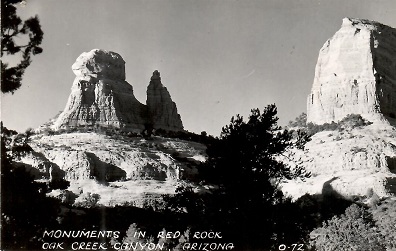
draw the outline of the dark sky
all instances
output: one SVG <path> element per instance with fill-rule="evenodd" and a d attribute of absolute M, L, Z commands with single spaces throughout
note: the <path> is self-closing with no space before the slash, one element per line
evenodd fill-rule
<path fill-rule="evenodd" d="M 125 59 L 127 80 L 134 88 L 135 95 L 140 102 L 145 103 L 147 86 L 153 71 L 157 69 L 161 72 L 162 82 L 168 89 L 177 106 L 186 130 L 199 133 L 204 130 L 211 134 L 218 135 L 222 126 L 227 125 L 232 116 L 238 113 L 247 116 L 252 108 L 264 108 L 267 104 L 274 103 L 278 106 L 279 124 L 284 125 L 306 110 L 306 99 L 312 85 L 319 48 L 340 28 L 343 17 L 351 17 L 375 20 L 396 28 L 396 2 L 392 0 L 387 1 L 359 0 L 334 0 L 330 1 L 308 0 L 264 0 L 260 1 L 246 0 L 193 0 L 141 0 L 28 0 L 26 5 L 17 7 L 22 18 L 38 15 L 44 32 L 43 53 L 34 57 L 31 65 L 24 76 L 23 87 L 13 95 L 2 95 L 2 119 L 7 127 L 21 131 L 29 127 L 34 128 L 47 121 L 65 107 L 74 78 L 71 66 L 81 53 L 97 48 L 118 52 Z"/>

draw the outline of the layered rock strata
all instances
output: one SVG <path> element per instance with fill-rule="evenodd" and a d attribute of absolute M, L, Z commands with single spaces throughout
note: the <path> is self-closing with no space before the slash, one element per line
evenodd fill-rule
<path fill-rule="evenodd" d="M 161 82 L 160 72 L 155 71 L 152 77 L 149 85 L 147 89 L 147 102 L 146 102 L 148 109 L 150 121 L 154 129 L 162 129 L 174 131 L 179 131 L 184 129 L 182 123 L 179 113 L 178 115 L 176 104 L 172 100 L 170 95 L 166 87 L 165 88 Z"/>
<path fill-rule="evenodd" d="M 132 202 L 139 206 L 141 201 L 152 200 L 152 196 L 160 198 L 162 194 L 173 194 L 175 189 L 182 180 L 190 179 L 196 175 L 198 164 L 206 160 L 206 147 L 199 143 L 167 138 L 156 137 L 148 141 L 143 138 L 122 136 L 117 137 L 94 133 L 66 133 L 48 136 L 38 134 L 31 137 L 29 144 L 33 150 L 15 158 L 15 163 L 25 166 L 29 172 L 37 179 L 44 181 L 48 181 L 56 179 L 65 179 L 71 183 L 66 192 L 71 192 L 76 196 L 82 196 L 87 193 L 95 193 L 100 195 L 100 204 L 108 206 L 120 205 Z"/>
<path fill-rule="evenodd" d="M 148 101 L 147 106 L 141 103 L 134 97 L 133 88 L 129 83 L 125 81 L 125 62 L 119 54 L 104 50 L 94 49 L 89 52 L 83 53 L 79 56 L 73 65 L 72 69 L 76 76 L 71 89 L 71 93 L 65 108 L 53 125 L 55 129 L 72 127 L 87 126 L 99 126 L 119 128 L 128 131 L 133 131 L 140 132 L 150 127 L 159 128 L 176 131 L 183 130 L 183 126 L 175 105 L 166 89 L 158 79 L 153 89 L 151 82 L 148 89 Z M 159 75 L 158 70 L 154 73 Z"/>
<path fill-rule="evenodd" d="M 340 120 L 349 114 L 360 114 L 365 118 L 373 122 L 395 122 L 396 112 L 396 29 L 371 21 L 359 19 L 344 18 L 341 28 L 335 35 L 324 44 L 320 51 L 315 71 L 315 76 L 312 90 L 307 99 L 307 121 L 317 124 L 322 124 Z"/>

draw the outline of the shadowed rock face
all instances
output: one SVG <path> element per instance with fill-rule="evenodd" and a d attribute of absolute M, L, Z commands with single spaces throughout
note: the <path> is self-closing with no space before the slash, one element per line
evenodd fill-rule
<path fill-rule="evenodd" d="M 113 52 L 96 49 L 83 53 L 79 56 L 71 68 L 76 75 L 68 101 L 64 110 L 54 124 L 55 129 L 70 127 L 87 126 L 92 126 L 96 125 L 108 127 L 110 126 L 128 131 L 142 132 L 149 125 L 156 129 L 161 128 L 167 130 L 179 131 L 183 129 L 182 123 L 180 117 L 177 113 L 176 104 L 172 101 L 168 92 L 159 79 L 154 85 L 150 84 L 148 94 L 148 101 L 147 105 L 141 104 L 135 97 L 133 91 L 133 87 L 125 81 L 125 62 L 119 54 Z M 158 71 L 153 73 L 159 75 Z"/>
<path fill-rule="evenodd" d="M 371 21 L 359 19 L 344 18 L 341 28 L 335 35 L 324 44 L 320 51 L 315 73 L 315 77 L 312 90 L 307 99 L 307 121 L 317 124 L 322 124 L 340 120 L 349 114 L 360 114 L 365 118 L 373 122 L 389 122 L 394 123 L 396 115 L 396 29 Z"/>

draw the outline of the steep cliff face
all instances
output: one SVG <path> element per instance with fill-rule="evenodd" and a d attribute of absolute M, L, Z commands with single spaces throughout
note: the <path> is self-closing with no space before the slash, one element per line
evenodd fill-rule
<path fill-rule="evenodd" d="M 315 71 L 315 76 L 313 86 L 307 100 L 307 121 L 317 124 L 329 123 L 340 120 L 349 114 L 360 114 L 365 118 L 373 122 L 395 122 L 396 112 L 396 30 L 376 22 L 358 19 L 344 18 L 341 28 L 335 35 L 324 44 L 320 51 Z"/>
<path fill-rule="evenodd" d="M 119 128 L 126 131 L 131 131 L 140 132 L 150 126 L 156 129 L 161 128 L 166 130 L 177 131 L 183 130 L 183 126 L 175 104 L 171 99 L 170 95 L 166 88 L 162 84 L 157 70 L 153 76 L 147 91 L 147 105 L 141 104 L 135 97 L 133 91 L 133 87 L 125 81 L 125 62 L 119 54 L 113 52 L 96 49 L 89 52 L 81 54 L 73 65 L 72 69 L 76 76 L 71 89 L 71 93 L 65 108 L 53 125 L 55 129 L 84 126 L 99 126 Z"/>
<path fill-rule="evenodd" d="M 66 107 L 57 120 L 54 125 L 56 129 L 60 128 L 81 126 L 88 125 L 113 126 L 117 128 L 122 128 L 126 130 L 144 130 L 146 107 L 137 100 L 134 95 L 132 86 L 125 81 L 125 63 L 121 56 L 116 53 L 96 49 L 80 55 L 72 67 L 73 71 L 76 75 Z"/>
<path fill-rule="evenodd" d="M 178 115 L 176 104 L 172 100 L 170 95 L 166 87 L 165 88 L 161 82 L 160 72 L 155 71 L 152 77 L 149 85 L 147 89 L 147 104 L 149 115 L 148 117 L 151 119 L 151 123 L 154 129 L 160 129 L 175 131 L 180 131 L 184 129 L 182 123 L 179 113 Z"/>

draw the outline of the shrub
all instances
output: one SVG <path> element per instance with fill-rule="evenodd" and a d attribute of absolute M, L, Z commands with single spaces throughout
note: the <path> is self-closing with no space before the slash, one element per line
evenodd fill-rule
<path fill-rule="evenodd" d="M 98 194 L 88 192 L 82 194 L 76 199 L 75 206 L 80 207 L 91 208 L 97 206 L 98 203 L 100 199 L 100 195 Z"/>
<path fill-rule="evenodd" d="M 289 121 L 289 126 L 292 127 L 306 127 L 307 125 L 307 114 L 303 112 L 302 114 L 301 114 L 297 117 L 296 117 L 294 121 Z"/>
<path fill-rule="evenodd" d="M 350 151 L 355 154 L 359 152 L 367 153 L 367 149 L 365 148 L 354 146 Z"/>
<path fill-rule="evenodd" d="M 358 127 L 365 126 L 372 124 L 372 122 L 366 120 L 359 114 L 349 114 L 338 123 L 345 127 L 348 126 L 352 128 Z"/>
<path fill-rule="evenodd" d="M 62 203 L 66 204 L 71 205 L 74 203 L 77 196 L 73 192 L 66 190 L 62 190 L 60 194 L 55 198 L 59 199 Z"/>
<path fill-rule="evenodd" d="M 386 200 L 381 202 L 381 204 L 376 207 L 372 207 L 370 210 L 373 216 L 375 223 L 383 237 L 384 238 L 383 243 L 388 249 L 394 250 L 396 247 L 396 234 L 395 236 L 396 230 L 396 201 L 391 199 Z"/>
<path fill-rule="evenodd" d="M 49 183 L 48 185 L 49 189 L 66 189 L 70 186 L 70 182 L 64 179 L 52 179 Z"/>
<path fill-rule="evenodd" d="M 42 133 L 47 136 L 50 136 L 55 135 L 55 131 L 49 127 L 46 127 L 42 129 Z"/>
<path fill-rule="evenodd" d="M 168 131 L 161 129 L 157 129 L 154 131 L 154 135 L 157 136 L 165 137 L 170 138 L 176 138 L 184 140 L 192 141 L 202 143 L 208 145 L 212 144 L 218 138 L 213 137 L 212 135 L 208 135 L 204 130 L 200 134 L 196 134 L 192 132 L 186 131 Z"/>
<path fill-rule="evenodd" d="M 334 216 L 331 220 L 324 222 L 322 227 L 318 228 L 311 232 L 311 236 L 312 240 L 311 243 L 319 251 L 363 250 L 368 251 L 376 251 L 385 250 L 384 240 L 381 234 L 375 230 L 371 214 L 366 209 L 355 204 L 353 204 L 345 210 L 345 213 L 340 216 Z"/>
<path fill-rule="evenodd" d="M 300 126 L 305 128 L 306 132 L 307 130 L 308 135 L 313 135 L 319 132 L 324 131 L 336 131 L 334 130 L 342 131 L 348 128 L 352 129 L 358 127 L 366 126 L 371 124 L 373 123 L 366 120 L 359 114 L 349 114 L 337 123 L 333 121 L 330 123 L 326 123 L 319 125 L 311 123 L 313 122 L 306 123 L 305 127 L 302 122 L 297 122 L 298 118 L 297 117 L 295 122 L 289 122 L 289 125 L 295 126 L 300 125 Z"/>

